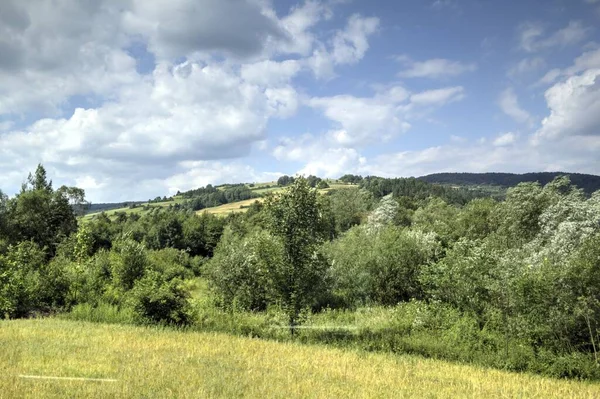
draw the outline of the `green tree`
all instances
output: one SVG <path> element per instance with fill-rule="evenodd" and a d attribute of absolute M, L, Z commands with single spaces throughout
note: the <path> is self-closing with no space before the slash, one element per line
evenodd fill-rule
<path fill-rule="evenodd" d="M 324 258 L 319 252 L 319 246 L 326 239 L 326 234 L 323 230 L 322 213 L 318 205 L 318 194 L 315 189 L 311 189 L 305 178 L 299 176 L 289 188 L 276 196 L 272 195 L 266 198 L 266 209 L 269 216 L 268 229 L 272 235 L 280 240 L 283 248 L 283 261 L 269 265 L 268 275 L 275 299 L 280 303 L 288 318 L 290 329 L 293 334 L 302 310 L 312 305 L 324 289 L 328 265 Z"/>
<path fill-rule="evenodd" d="M 372 208 L 374 200 L 372 194 L 365 189 L 348 188 L 333 191 L 330 196 L 332 211 L 335 219 L 336 231 L 343 232 L 355 225 L 359 224 L 365 219 L 367 214 Z"/>
<path fill-rule="evenodd" d="M 7 214 L 8 228 L 13 244 L 18 242 L 31 240 L 46 250 L 49 257 L 54 256 L 57 247 L 60 242 L 77 230 L 77 221 L 68 197 L 68 190 L 52 190 L 52 182 L 47 181 L 46 171 L 42 165 L 38 165 L 35 174 L 28 177 L 27 183 L 22 186 L 21 192 L 7 203 Z M 78 196 L 83 199 L 84 191 L 77 188 Z M 76 190 L 72 187 L 71 191 Z"/>

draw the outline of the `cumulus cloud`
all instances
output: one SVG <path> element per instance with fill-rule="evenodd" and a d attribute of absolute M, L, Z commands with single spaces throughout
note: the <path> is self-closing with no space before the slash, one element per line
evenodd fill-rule
<path fill-rule="evenodd" d="M 341 95 L 330 97 L 316 97 L 307 101 L 308 105 L 321 110 L 326 117 L 333 122 L 332 128 L 327 134 L 330 140 L 340 145 L 348 147 L 365 146 L 377 142 L 389 140 L 396 136 L 409 130 L 411 126 L 409 120 L 417 115 L 421 111 L 442 106 L 451 102 L 458 101 L 464 98 L 464 88 L 459 86 L 412 93 L 401 86 L 393 86 L 378 91 L 373 97 L 358 97 L 347 95 Z"/>
<path fill-rule="evenodd" d="M 562 77 L 569 77 L 590 69 L 600 68 L 600 48 L 585 52 L 580 56 L 575 59 L 573 65 L 564 69 L 555 68 L 547 72 L 538 83 L 538 85 L 547 85 L 555 82 Z"/>
<path fill-rule="evenodd" d="M 497 147 L 506 146 L 510 145 L 516 142 L 517 136 L 515 133 L 511 132 L 506 132 L 508 133 L 501 134 L 496 137 L 493 142 L 493 145 Z"/>
<path fill-rule="evenodd" d="M 183 182 L 202 183 L 201 173 L 218 180 L 215 170 L 221 167 L 235 179 L 253 175 L 251 169 L 238 176 L 231 173 L 229 166 L 237 168 L 239 163 L 222 160 L 244 157 L 254 149 L 266 148 L 266 128 L 271 119 L 293 117 L 301 103 L 293 79 L 304 70 L 320 70 L 315 55 L 322 49 L 326 74 L 333 74 L 335 66 L 357 63 L 369 48 L 368 37 L 377 31 L 378 18 L 351 15 L 340 29 L 318 36 L 313 30 L 318 23 L 332 18 L 332 3 L 309 0 L 290 9 L 286 15 L 278 16 L 268 1 L 194 0 L 117 2 L 113 0 L 89 2 L 62 0 L 50 4 L 41 0 L 26 2 L 7 0 L 0 3 L 0 162 L 0 186 L 14 193 L 25 175 L 42 161 L 54 177 L 70 184 L 78 184 L 91 191 L 92 200 L 118 199 L 124 192 L 138 199 L 166 188 L 183 186 Z M 131 51 L 135 45 L 152 55 L 144 74 L 138 73 L 140 59 Z"/>
<path fill-rule="evenodd" d="M 367 161 L 355 148 L 341 147 L 337 143 L 333 142 L 326 137 L 317 137 L 307 134 L 296 138 L 286 137 L 282 138 L 278 144 L 273 150 L 272 154 L 279 161 L 301 162 L 303 166 L 297 172 L 303 175 L 315 175 L 330 178 L 336 178 L 347 173 L 362 173 L 364 167 Z"/>
<path fill-rule="evenodd" d="M 410 125 L 402 118 L 397 109 L 397 102 L 391 102 L 378 97 L 370 98 L 362 98 L 346 95 L 310 99 L 308 104 L 315 108 L 321 109 L 326 117 L 335 123 L 334 128 L 328 133 L 333 140 L 341 145 L 350 146 L 361 145 L 382 140 L 386 140 L 408 129 Z"/>
<path fill-rule="evenodd" d="M 258 172 L 253 168 L 238 161 L 231 162 L 213 161 L 188 161 L 182 162 L 179 166 L 186 171 L 172 175 L 166 179 L 162 183 L 168 193 L 174 195 L 178 191 L 185 191 L 190 189 L 213 184 L 236 182 L 258 182 L 271 181 L 276 179 L 282 174 L 275 172 Z"/>
<path fill-rule="evenodd" d="M 501 93 L 498 100 L 498 104 L 504 113 L 511 117 L 515 121 L 523 124 L 532 122 L 532 118 L 530 114 L 519 105 L 518 100 L 516 94 L 512 88 L 508 88 Z"/>
<path fill-rule="evenodd" d="M 520 48 L 528 52 L 535 52 L 552 48 L 553 47 L 566 47 L 580 42 L 587 37 L 590 32 L 590 28 L 584 26 L 581 21 L 570 21 L 567 26 L 559 30 L 548 36 L 545 36 L 545 30 L 542 25 L 535 23 L 528 23 L 524 24 L 519 27 L 519 40 Z"/>
<path fill-rule="evenodd" d="M 269 60 L 264 60 L 262 61 L 250 64 L 243 64 L 241 68 L 241 76 L 245 81 L 263 86 L 269 86 L 286 84 L 300 71 L 302 66 L 298 60 L 287 60 L 280 62 Z"/>
<path fill-rule="evenodd" d="M 508 76 L 514 78 L 523 75 L 538 71 L 546 65 L 545 60 L 540 57 L 532 57 L 528 58 L 525 58 L 520 61 L 509 69 L 507 73 Z"/>
<path fill-rule="evenodd" d="M 101 182 L 101 176 L 128 176 L 133 183 L 143 175 L 166 178 L 175 171 L 177 163 L 184 160 L 206 160 L 239 157 L 249 153 L 253 143 L 265 139 L 265 127 L 270 117 L 284 117 L 293 113 L 298 105 L 295 90 L 288 86 L 265 89 L 247 82 L 227 67 L 185 62 L 174 66 L 161 65 L 152 73 L 152 78 L 141 81 L 132 89 L 121 92 L 117 100 L 92 109 L 77 109 L 69 118 L 40 120 L 25 129 L 13 131 L 0 135 L 0 158 L 13 164 L 3 165 L 0 160 L 0 169 L 14 168 L 14 159 L 31 169 L 36 162 L 53 163 L 57 169 L 68 170 L 73 175 L 93 175 Z"/>
<path fill-rule="evenodd" d="M 497 146 L 492 142 L 484 140 L 474 143 L 451 144 L 444 146 L 433 146 L 418 150 L 396 152 L 379 155 L 369 161 L 363 168 L 363 173 L 389 177 L 402 176 L 420 176 L 433 173 L 444 172 L 491 172 L 498 171 L 518 173 L 537 171 L 577 171 L 583 173 L 596 173 L 600 165 L 600 158 L 596 155 L 600 149 L 600 140 L 584 142 L 568 139 L 536 146 L 526 142 L 519 145 L 507 145 Z"/>
<path fill-rule="evenodd" d="M 118 88 L 136 81 L 135 60 L 122 48 L 128 44 L 128 38 L 122 34 L 119 25 L 119 10 L 111 1 L 83 2 L 65 0 L 56 4 L 38 0 L 25 2 L 13 0 L 7 0 L 0 3 L 0 114 L 11 114 L 22 115 L 33 109 L 42 113 L 58 113 L 62 105 L 69 96 L 95 94 L 109 96 Z"/>
<path fill-rule="evenodd" d="M 545 92 L 545 97 L 550 114 L 542 120 L 542 126 L 536 133 L 536 140 L 545 139 L 554 139 L 566 136 L 600 136 L 600 69 L 590 69 L 578 75 L 570 77 L 565 81 L 556 84 Z"/>
<path fill-rule="evenodd" d="M 197 1 L 181 0 L 132 0 L 130 9 L 123 14 L 124 31 L 133 35 L 139 35 L 147 40 L 149 49 L 160 59 L 170 59 L 200 51 L 217 51 L 244 57 L 262 52 L 266 44 L 272 41 L 285 39 L 286 33 L 275 19 L 264 14 L 257 2 L 224 0 L 201 0 Z"/>
<path fill-rule="evenodd" d="M 348 20 L 346 26 L 343 30 L 338 30 L 328 44 L 320 43 L 314 50 L 312 55 L 307 61 L 308 66 L 312 69 L 316 77 L 328 79 L 334 76 L 334 67 L 337 65 L 354 64 L 361 60 L 364 56 L 369 47 L 368 37 L 377 31 L 379 24 L 379 19 L 375 17 L 363 17 L 358 14 L 354 14 Z"/>
<path fill-rule="evenodd" d="M 439 78 L 455 76 L 468 72 L 472 72 L 477 69 L 477 65 L 473 63 L 466 63 L 440 58 L 432 59 L 424 61 L 415 61 L 405 56 L 401 56 L 396 59 L 406 66 L 406 69 L 398 73 L 398 76 L 406 78 L 428 78 L 439 79 Z"/>

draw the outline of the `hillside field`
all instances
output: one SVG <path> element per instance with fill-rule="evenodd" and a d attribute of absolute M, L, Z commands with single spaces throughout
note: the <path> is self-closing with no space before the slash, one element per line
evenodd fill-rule
<path fill-rule="evenodd" d="M 52 319 L 0 321 L 0 398 L 129 397 L 167 397 L 190 398 L 210 397 L 291 398 L 320 397 L 325 398 L 346 397 L 461 398 L 521 397 L 536 398 L 596 398 L 600 396 L 600 385 L 575 381 L 555 380 L 524 374 L 511 373 L 413 357 L 338 350 L 317 346 L 272 342 L 213 333 L 183 332 L 168 329 L 85 323 Z M 38 377 L 62 377 L 82 379 L 42 379 Z M 84 378 L 109 379 L 109 381 L 91 381 Z"/>
<path fill-rule="evenodd" d="M 245 212 L 250 204 L 256 201 L 263 202 L 263 196 L 269 193 L 276 193 L 284 189 L 281 187 L 277 186 L 276 182 L 266 182 L 264 183 L 254 183 L 252 187 L 248 185 L 252 192 L 253 192 L 261 197 L 224 204 L 219 206 L 202 209 L 196 212 L 198 214 L 205 212 L 218 215 L 226 215 L 230 213 Z M 182 197 L 174 197 L 173 201 L 156 202 L 148 203 L 143 203 L 134 208 L 126 207 L 111 209 L 103 212 L 110 218 L 114 218 L 117 213 L 123 212 L 127 214 L 137 213 L 142 214 L 149 211 L 143 208 L 147 206 L 151 209 L 156 208 L 165 208 L 177 203 L 182 203 L 187 200 Z M 320 189 L 319 192 L 323 194 L 335 189 L 350 188 L 357 188 L 357 185 L 346 184 L 337 180 L 331 179 L 326 179 L 331 188 L 325 189 Z M 86 221 L 93 219 L 101 213 L 101 211 L 87 214 L 80 219 Z M 225 190 L 226 185 L 218 187 Z"/>

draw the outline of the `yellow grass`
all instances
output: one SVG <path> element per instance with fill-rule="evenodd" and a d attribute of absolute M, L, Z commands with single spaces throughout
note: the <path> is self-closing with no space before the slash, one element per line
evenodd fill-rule
<path fill-rule="evenodd" d="M 239 397 L 258 398 L 361 398 L 365 397 L 394 398 L 491 398 L 495 397 L 558 398 L 591 398 L 600 396 L 600 385 L 570 381 L 561 381 L 484 369 L 413 357 L 345 351 L 316 346 L 303 346 L 291 343 L 278 343 L 211 333 L 197 333 L 126 326 L 95 324 L 46 319 L 44 320 L 0 321 L 0 398 L 84 398 L 88 397 L 107 398 L 199 398 L 212 397 L 235 398 Z M 96 378 L 116 379 L 116 382 L 24 379 L 18 375 Z"/>
<path fill-rule="evenodd" d="M 207 208 L 200 210 L 195 213 L 200 214 L 206 212 L 218 215 L 225 215 L 230 213 L 243 212 L 247 211 L 246 207 L 257 201 L 261 202 L 265 199 L 259 197 L 241 201 L 230 203 L 215 207 Z M 244 206 L 244 208 L 241 207 Z"/>

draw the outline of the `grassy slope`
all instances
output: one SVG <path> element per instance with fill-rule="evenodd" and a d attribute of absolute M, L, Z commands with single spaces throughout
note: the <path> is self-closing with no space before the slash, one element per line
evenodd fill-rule
<path fill-rule="evenodd" d="M 37 398 L 50 397 L 179 397 L 183 398 L 214 397 L 279 397 L 283 398 L 306 397 L 441 397 L 537 397 L 542 398 L 599 397 L 600 385 L 568 381 L 558 381 L 535 376 L 515 374 L 411 357 L 345 351 L 315 346 L 303 346 L 291 343 L 278 343 L 211 333 L 197 333 L 126 326 L 95 324 L 46 319 L 34 320 L 0 321 L 0 398 L 27 397 Z M 101 382 L 41 380 L 22 379 L 19 375 L 113 378 L 118 382 Z"/>
<path fill-rule="evenodd" d="M 247 208 L 241 208 L 241 206 L 247 206 L 257 200 L 262 201 L 262 198 L 256 198 L 227 204 L 216 207 L 206 208 L 196 212 L 199 214 L 206 212 L 221 215 L 225 215 L 232 212 L 245 212 Z M 153 208 L 156 207 L 167 207 L 172 204 L 185 202 L 184 198 L 178 197 L 173 201 L 140 204 L 137 208 L 121 208 L 105 211 L 107 216 L 112 217 L 118 212 L 133 213 L 145 213 L 144 206 L 148 205 Z M 270 192 L 275 193 L 280 191 L 284 188 L 278 187 L 273 187 L 263 188 L 266 186 L 273 185 L 277 182 L 269 182 L 265 183 L 257 183 L 251 189 L 255 194 L 264 195 Z M 356 185 L 348 185 L 335 180 L 328 180 L 330 187 L 329 189 L 319 190 L 319 192 L 324 193 L 333 189 L 348 188 L 356 188 Z M 85 215 L 82 219 L 84 221 L 91 220 L 102 212 L 96 212 Z M 218 189 L 225 189 L 224 185 Z"/>

